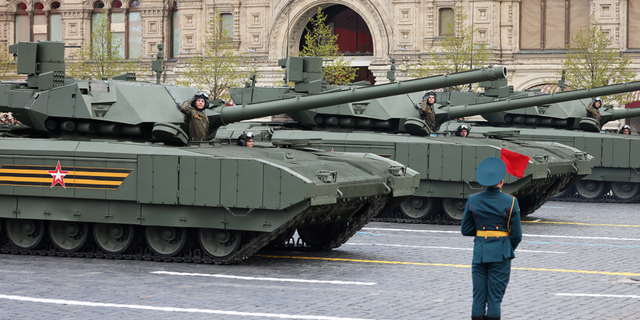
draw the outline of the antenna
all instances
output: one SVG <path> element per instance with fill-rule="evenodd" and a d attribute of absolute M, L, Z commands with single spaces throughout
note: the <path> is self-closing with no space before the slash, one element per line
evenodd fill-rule
<path fill-rule="evenodd" d="M 285 59 L 289 57 L 289 47 L 290 19 L 290 14 L 291 4 L 294 0 L 290 0 L 287 4 L 288 9 L 287 18 L 288 22 L 287 23 L 286 45 L 286 55 Z M 287 74 L 289 73 L 285 69 L 284 86 L 286 87 L 288 82 L 288 78 Z"/>
<path fill-rule="evenodd" d="M 473 57 L 474 39 L 475 27 L 474 22 L 475 4 L 475 0 L 473 0 L 472 3 L 472 11 L 471 28 L 472 26 L 471 33 L 471 45 L 470 64 L 470 70 L 474 69 L 473 68 Z M 469 88 L 468 92 L 472 92 L 472 85 L 470 82 L 468 86 Z"/>
<path fill-rule="evenodd" d="M 30 42 L 34 42 L 34 35 L 33 31 L 34 21 L 34 5 L 33 0 L 31 0 L 31 6 L 30 25 Z"/>

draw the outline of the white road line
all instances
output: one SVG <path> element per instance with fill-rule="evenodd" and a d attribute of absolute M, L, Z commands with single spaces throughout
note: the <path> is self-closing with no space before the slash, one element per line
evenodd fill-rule
<path fill-rule="evenodd" d="M 397 247 L 410 248 L 433 249 L 459 250 L 473 251 L 473 248 L 463 248 L 449 247 L 427 246 L 418 246 L 408 245 L 386 244 L 380 244 L 374 243 L 370 244 L 366 243 L 355 243 L 347 242 L 346 245 L 374 246 Z M 542 253 L 565 254 L 568 252 L 547 251 L 529 250 L 525 250 L 517 249 L 516 252 Z"/>
<path fill-rule="evenodd" d="M 276 313 L 259 313 L 231 311 L 189 308 L 163 307 L 159 307 L 139 305 L 120 304 L 108 303 L 100 303 L 68 300 L 35 298 L 9 295 L 0 295 L 0 299 L 4 299 L 18 301 L 44 303 L 77 306 L 100 307 L 123 308 L 154 311 L 173 312 L 196 313 L 244 316 L 273 318 L 292 319 L 334 320 L 374 320 L 372 319 L 350 318 L 324 316 L 308 315 L 274 314 Z"/>
<path fill-rule="evenodd" d="M 596 294 L 581 294 L 561 293 L 557 293 L 556 296 L 567 296 L 588 297 L 595 297 L 616 298 L 623 298 L 640 299 L 640 295 L 616 295 Z"/>
<path fill-rule="evenodd" d="M 535 237 L 558 238 L 583 239 L 609 240 L 630 241 L 640 241 L 640 238 L 625 238 L 603 237 L 574 236 L 548 235 L 524 234 L 523 233 L 523 237 Z M 419 230 L 405 229 L 383 228 L 376 228 L 366 227 L 361 230 L 375 230 L 384 231 L 405 232 L 428 233 L 441 233 L 460 234 L 459 231 L 430 230 Z"/>
<path fill-rule="evenodd" d="M 296 279 L 278 278 L 256 277 L 237 276 L 218 274 L 185 273 L 164 271 L 155 271 L 151 274 L 159 274 L 181 276 L 193 276 L 208 277 L 223 278 L 245 280 L 270 281 L 288 282 L 311 283 L 335 284 L 344 285 L 375 285 L 378 283 L 372 282 L 362 282 L 342 281 L 320 280 L 310 280 Z"/>

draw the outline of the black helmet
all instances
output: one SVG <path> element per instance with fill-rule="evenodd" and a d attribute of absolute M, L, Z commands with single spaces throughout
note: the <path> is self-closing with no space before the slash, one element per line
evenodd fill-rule
<path fill-rule="evenodd" d="M 624 125 L 619 131 L 620 134 L 623 134 L 624 129 L 628 129 L 629 130 L 629 134 L 631 134 L 631 127 L 628 125 Z"/>
<path fill-rule="evenodd" d="M 247 132 L 249 133 L 243 133 L 238 137 L 238 141 L 237 142 L 238 146 L 246 146 L 247 141 L 251 140 L 255 137 L 254 136 L 252 132 Z"/>
<path fill-rule="evenodd" d="M 192 99 L 191 107 L 196 108 L 195 102 L 199 99 L 203 99 L 205 101 L 205 105 L 203 109 L 205 109 L 209 108 L 209 96 L 206 92 L 202 91 L 198 91 L 194 96 Z"/>
<path fill-rule="evenodd" d="M 460 132 L 463 130 L 466 130 L 467 132 L 467 136 L 470 132 L 470 127 L 464 124 L 461 124 L 457 129 L 455 134 L 457 135 L 455 136 L 460 136 Z"/>
<path fill-rule="evenodd" d="M 430 90 L 426 92 L 422 99 L 424 99 L 422 100 L 428 99 L 429 96 L 433 96 L 434 98 L 434 103 L 438 102 L 437 101 L 437 95 L 435 91 L 431 90 Z"/>

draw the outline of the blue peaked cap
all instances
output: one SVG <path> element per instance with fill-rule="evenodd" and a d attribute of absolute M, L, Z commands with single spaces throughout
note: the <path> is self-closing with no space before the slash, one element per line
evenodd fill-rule
<path fill-rule="evenodd" d="M 478 183 L 484 186 L 494 186 L 501 182 L 504 178 L 506 174 L 506 166 L 503 160 L 497 157 L 488 157 L 483 160 L 479 165 L 476 172 L 476 179 Z"/>

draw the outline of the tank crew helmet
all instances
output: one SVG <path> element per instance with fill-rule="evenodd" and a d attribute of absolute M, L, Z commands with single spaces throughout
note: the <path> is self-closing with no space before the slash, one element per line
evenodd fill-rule
<path fill-rule="evenodd" d="M 429 96 L 433 96 L 434 98 L 434 104 L 437 100 L 437 95 L 435 91 L 431 90 L 430 90 L 428 91 L 427 91 L 423 97 L 423 99 L 428 99 Z"/>
<path fill-rule="evenodd" d="M 624 130 L 626 129 L 630 132 L 628 133 L 631 134 L 631 127 L 628 125 L 624 125 L 619 131 L 620 134 L 624 134 Z"/>
<path fill-rule="evenodd" d="M 205 103 L 203 109 L 205 109 L 209 108 L 209 96 L 206 92 L 202 91 L 198 91 L 194 96 L 192 99 L 191 107 L 196 108 L 196 101 L 199 99 L 203 99 Z"/>
<path fill-rule="evenodd" d="M 237 144 L 240 146 L 246 147 L 247 141 L 251 140 L 255 137 L 254 136 L 252 132 L 247 132 L 249 133 L 242 133 L 238 138 Z"/>
<path fill-rule="evenodd" d="M 489 187 L 494 186 L 500 183 L 504 178 L 506 174 L 506 165 L 503 160 L 497 157 L 487 157 L 480 163 L 476 171 L 476 179 L 480 185 Z"/>
<path fill-rule="evenodd" d="M 470 127 L 464 124 L 462 124 L 457 128 L 456 133 L 457 134 L 455 135 L 460 136 L 460 132 L 463 130 L 466 130 L 468 135 L 470 132 Z"/>
<path fill-rule="evenodd" d="M 601 104 L 597 107 L 601 107 L 603 103 L 602 100 L 602 98 L 600 97 L 595 97 L 593 100 L 594 108 L 595 106 L 595 102 L 599 102 Z"/>

